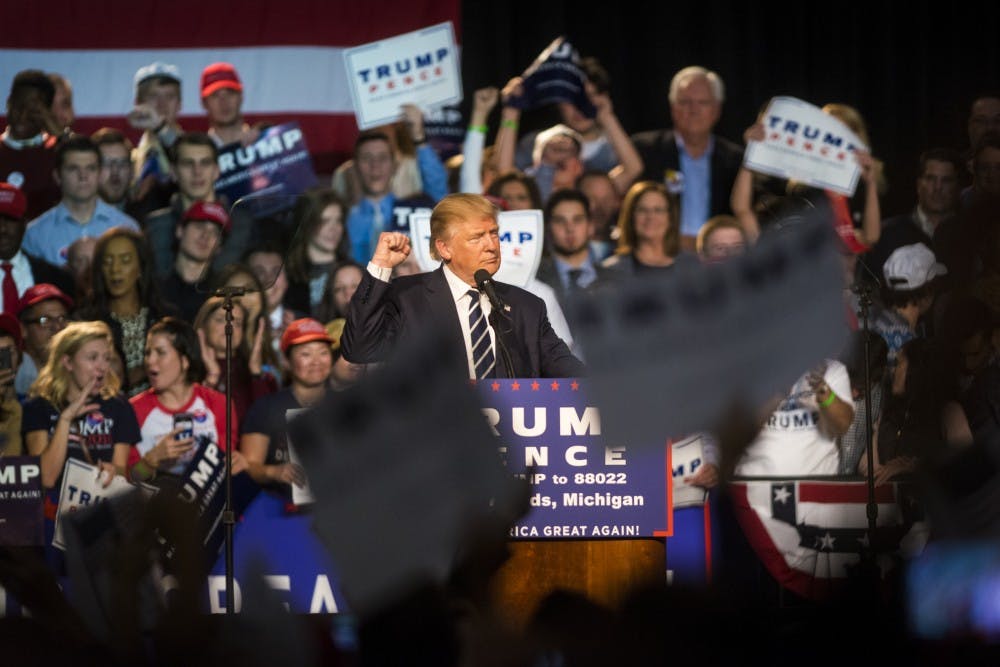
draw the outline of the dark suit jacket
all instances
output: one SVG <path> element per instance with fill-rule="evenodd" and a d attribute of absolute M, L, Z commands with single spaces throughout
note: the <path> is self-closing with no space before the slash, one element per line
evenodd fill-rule
<path fill-rule="evenodd" d="M 719 136 L 714 136 L 714 148 L 710 159 L 711 175 L 710 215 L 731 214 L 730 196 L 735 179 L 743 158 L 743 147 Z M 680 171 L 679 153 L 673 130 L 657 130 L 639 133 L 632 136 L 632 140 L 644 163 L 645 167 L 640 180 L 649 180 L 664 183 L 666 170 Z"/>
<path fill-rule="evenodd" d="M 38 258 L 36 258 L 24 253 L 24 255 L 27 259 L 33 276 L 34 284 L 47 283 L 54 285 L 67 295 L 75 300 L 77 297 L 75 283 L 70 273 L 63 269 Z"/>
<path fill-rule="evenodd" d="M 441 326 L 450 340 L 456 366 L 468 369 L 465 344 L 457 310 L 442 267 L 432 272 L 397 278 L 388 283 L 375 279 L 366 271 L 349 307 L 341 343 L 342 354 L 347 361 L 358 363 L 370 363 L 384 360 L 395 346 L 434 326 Z M 584 366 L 553 331 L 548 320 L 544 303 L 537 297 L 519 288 L 502 283 L 495 283 L 498 295 L 510 308 L 508 313 L 512 325 L 509 333 L 498 332 L 506 341 L 511 354 L 515 377 L 577 377 L 585 374 Z M 497 377 L 506 377 L 506 371 L 498 352 L 496 370 Z"/>
<path fill-rule="evenodd" d="M 536 278 L 551 287 L 560 303 L 569 295 L 569 291 L 564 287 L 553 257 L 543 257 L 536 273 Z M 616 279 L 614 273 L 603 267 L 598 263 L 594 263 L 596 278 L 584 291 L 591 292 L 601 289 Z"/>

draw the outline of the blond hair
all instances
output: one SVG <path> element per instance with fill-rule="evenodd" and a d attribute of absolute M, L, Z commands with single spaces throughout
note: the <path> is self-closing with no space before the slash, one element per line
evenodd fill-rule
<path fill-rule="evenodd" d="M 49 357 L 29 391 L 29 397 L 42 397 L 57 408 L 62 409 L 67 404 L 71 377 L 63 362 L 64 358 L 72 358 L 86 344 L 95 340 L 105 340 L 111 350 L 115 349 L 111 329 L 102 321 L 71 322 L 51 339 Z M 110 367 L 100 392 L 101 399 L 109 399 L 120 391 L 120 380 Z"/>
<path fill-rule="evenodd" d="M 489 199 L 481 195 L 465 193 L 447 195 L 433 209 L 430 222 L 431 231 L 430 238 L 430 253 L 432 258 L 436 260 L 442 260 L 436 248 L 436 240 L 447 240 L 453 233 L 451 229 L 455 224 L 470 219 L 476 220 L 491 219 L 496 222 L 499 210 Z"/>

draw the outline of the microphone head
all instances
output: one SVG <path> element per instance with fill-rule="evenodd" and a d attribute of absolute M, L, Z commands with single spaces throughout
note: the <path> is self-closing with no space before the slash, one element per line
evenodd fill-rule
<path fill-rule="evenodd" d="M 473 276 L 477 286 L 481 290 L 483 290 L 485 285 L 491 282 L 492 275 L 485 269 L 480 269 L 475 272 Z"/>

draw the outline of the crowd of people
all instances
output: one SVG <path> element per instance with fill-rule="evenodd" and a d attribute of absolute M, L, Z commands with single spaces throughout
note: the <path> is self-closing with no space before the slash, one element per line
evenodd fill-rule
<path fill-rule="evenodd" d="M 744 252 L 789 214 L 809 207 L 838 232 L 844 261 L 844 317 L 855 333 L 843 355 L 808 370 L 780 401 L 741 460 L 730 462 L 739 476 L 865 475 L 868 400 L 874 429 L 876 482 L 892 480 L 929 462 L 953 461 L 975 447 L 994 448 L 1000 428 L 1000 95 L 984 94 L 970 105 L 967 147 L 912 147 L 920 162 L 914 204 L 909 211 L 883 211 L 879 200 L 893 169 L 873 156 L 864 120 L 857 110 L 837 102 L 822 107 L 867 143 L 854 154 L 862 177 L 854 197 L 758 174 L 742 166 L 744 146 L 714 133 L 726 96 L 721 76 L 697 65 L 677 72 L 668 89 L 672 128 L 629 135 L 615 114 L 608 75 L 597 61 L 585 58 L 586 92 L 597 114 L 589 118 L 567 101 L 557 105 L 563 123 L 536 133 L 520 135 L 522 79 L 475 91 L 462 154 L 443 160 L 428 141 L 420 109 L 404 105 L 399 123 L 359 133 L 352 158 L 333 173 L 329 186 L 307 192 L 285 211 L 260 219 L 216 192 L 220 148 L 255 142 L 262 129 L 243 120 L 241 77 L 230 63 L 209 64 L 201 74 L 201 100 L 211 128 L 205 133 L 184 131 L 179 121 L 181 71 L 158 61 L 135 72 L 135 108 L 127 115 L 128 128 L 105 128 L 88 137 L 74 133 L 69 83 L 57 74 L 28 69 L 15 75 L 7 101 L 7 126 L 0 138 L 0 369 L 3 454 L 40 456 L 44 486 L 57 490 L 66 458 L 85 460 L 107 473 L 145 482 L 179 475 L 202 437 L 234 449 L 234 463 L 263 488 L 286 496 L 304 472 L 289 460 L 284 412 L 316 404 L 381 358 L 386 326 L 368 327 L 367 294 L 396 279 L 411 287 L 420 271 L 408 251 L 404 212 L 447 200 L 457 216 L 483 205 L 449 193 L 473 193 L 494 210 L 494 227 L 468 228 L 469 240 L 499 262 L 495 210 L 542 209 L 546 244 L 536 280 L 556 297 L 540 310 L 540 320 L 559 317 L 559 302 L 579 292 L 598 292 L 629 275 L 669 275 L 680 263 L 719 263 Z M 477 261 L 438 228 L 432 255 L 458 270 L 448 276 L 468 283 Z M 232 432 L 226 434 L 226 309 L 217 287 L 246 287 L 232 310 Z M 583 370 L 567 348 L 514 369 L 542 376 Z M 472 379 L 500 372 L 492 347 L 481 356 L 475 343 L 466 349 Z M 472 315 L 462 332 L 476 332 L 479 303 L 476 294 L 458 304 Z M 744 142 L 763 139 L 763 125 L 749 112 Z M 698 479 L 713 487 L 725 462 L 715 459 Z M 419 305 L 396 305 L 404 316 L 426 317 Z M 537 335 L 551 351 L 559 339 L 548 328 Z M 487 145 L 492 115 L 500 106 L 494 144 Z M 465 297 L 462 286 L 448 283 L 458 301 Z M 177 419 L 197 413 L 193 427 Z M 126 135 L 142 132 L 137 146 Z"/>

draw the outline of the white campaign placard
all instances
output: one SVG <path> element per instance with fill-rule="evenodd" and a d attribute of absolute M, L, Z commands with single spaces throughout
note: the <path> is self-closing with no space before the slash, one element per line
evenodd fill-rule
<path fill-rule="evenodd" d="M 65 544 L 63 538 L 63 524 L 64 516 L 81 508 L 93 505 L 136 488 L 123 477 L 115 474 L 107 487 L 103 487 L 100 477 L 100 468 L 75 459 L 67 459 L 63 473 L 52 546 L 65 551 Z"/>
<path fill-rule="evenodd" d="M 705 488 L 686 483 L 684 479 L 693 475 L 704 462 L 704 435 L 697 434 L 671 444 L 671 463 L 672 473 L 673 507 L 678 508 L 703 505 L 707 497 L 707 492 Z"/>
<path fill-rule="evenodd" d="M 307 476 L 305 486 L 301 487 L 293 483 L 290 485 L 292 490 L 292 502 L 298 506 L 315 503 L 315 499 Z M 293 445 L 290 433 L 287 434 L 287 442 L 289 458 L 289 462 L 300 467 L 304 471 L 305 467 L 302 463 Z M 307 410 L 303 408 L 286 410 L 286 424 L 300 414 Z"/>
<path fill-rule="evenodd" d="M 414 104 L 424 109 L 458 103 L 462 98 L 461 77 L 452 24 L 447 21 L 424 29 L 344 50 L 344 61 L 358 127 L 363 130 L 399 120 L 402 104 Z"/>
<path fill-rule="evenodd" d="M 524 288 L 534 279 L 541 259 L 543 244 L 543 215 L 541 210 L 502 211 L 498 217 L 501 254 L 501 267 L 494 277 L 498 281 Z M 430 256 L 430 211 L 418 211 L 410 214 L 410 227 L 411 249 L 422 271 L 433 271 L 441 264 Z"/>
<path fill-rule="evenodd" d="M 830 190 L 848 196 L 854 195 L 860 173 L 860 169 L 853 154 L 855 150 L 869 150 L 863 141 L 838 119 L 824 112 L 818 107 L 793 97 L 774 97 L 762 118 L 766 134 L 764 141 L 749 141 L 744 160 L 744 166 L 751 170 L 787 179 L 791 179 L 811 186 Z"/>

